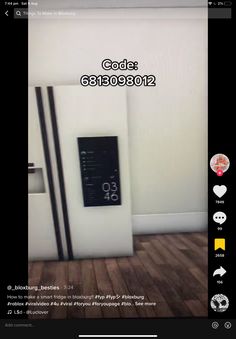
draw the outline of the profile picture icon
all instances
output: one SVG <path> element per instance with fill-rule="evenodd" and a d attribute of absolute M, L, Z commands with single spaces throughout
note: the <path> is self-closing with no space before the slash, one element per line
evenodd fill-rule
<path fill-rule="evenodd" d="M 212 309 L 216 312 L 224 312 L 228 309 L 229 305 L 229 299 L 223 294 L 215 294 L 211 299 L 211 300 L 210 304 Z"/>
<path fill-rule="evenodd" d="M 219 176 L 222 176 L 228 169 L 230 165 L 230 163 L 229 159 L 226 155 L 222 154 L 216 154 L 211 158 L 210 162 L 210 166 L 213 171 Z"/>

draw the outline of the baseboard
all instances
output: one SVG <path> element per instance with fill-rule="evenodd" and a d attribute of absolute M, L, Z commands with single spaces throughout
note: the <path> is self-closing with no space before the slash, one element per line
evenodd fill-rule
<path fill-rule="evenodd" d="M 192 212 L 190 213 L 181 213 L 159 214 L 135 215 L 132 216 L 133 234 L 148 234 L 159 233 L 192 232 L 199 232 L 207 230 L 208 220 L 208 212 Z"/>

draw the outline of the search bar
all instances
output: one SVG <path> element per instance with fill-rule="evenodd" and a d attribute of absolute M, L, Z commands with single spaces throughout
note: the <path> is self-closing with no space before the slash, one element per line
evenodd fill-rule
<path fill-rule="evenodd" d="M 76 16 L 76 12 L 73 10 L 39 10 L 23 8 L 15 8 L 14 11 L 14 18 L 17 19 L 28 19 L 26 18 L 33 19 L 43 19 L 54 18 L 58 19 L 65 18 L 73 18 Z"/>
<path fill-rule="evenodd" d="M 28 17 L 28 9 L 22 8 L 14 8 L 14 18 L 17 19 L 27 19 Z"/>

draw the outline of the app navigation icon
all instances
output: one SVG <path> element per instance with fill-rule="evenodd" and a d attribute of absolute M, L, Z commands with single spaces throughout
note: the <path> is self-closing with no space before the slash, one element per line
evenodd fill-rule
<path fill-rule="evenodd" d="M 227 192 L 227 187 L 224 185 L 216 185 L 213 187 L 213 191 L 215 194 L 216 195 L 220 198 L 224 196 L 223 195 Z"/>
<path fill-rule="evenodd" d="M 220 211 L 216 212 L 213 216 L 213 219 L 215 222 L 220 224 L 220 225 L 224 223 L 226 221 L 227 217 L 225 213 Z"/>
<path fill-rule="evenodd" d="M 223 238 L 218 238 L 214 240 L 214 249 L 215 251 L 219 249 L 225 250 L 225 239 Z"/>
<path fill-rule="evenodd" d="M 221 266 L 219 267 L 221 268 L 216 269 L 213 274 L 213 276 L 221 275 L 219 276 L 222 277 L 227 271 Z"/>

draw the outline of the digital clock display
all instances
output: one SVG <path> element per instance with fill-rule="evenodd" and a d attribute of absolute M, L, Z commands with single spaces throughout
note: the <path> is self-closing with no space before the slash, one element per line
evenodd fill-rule
<path fill-rule="evenodd" d="M 120 179 L 119 170 L 118 141 L 117 136 L 102 137 L 78 137 L 78 144 L 79 154 L 84 204 L 85 207 L 115 205 L 121 205 Z"/>

